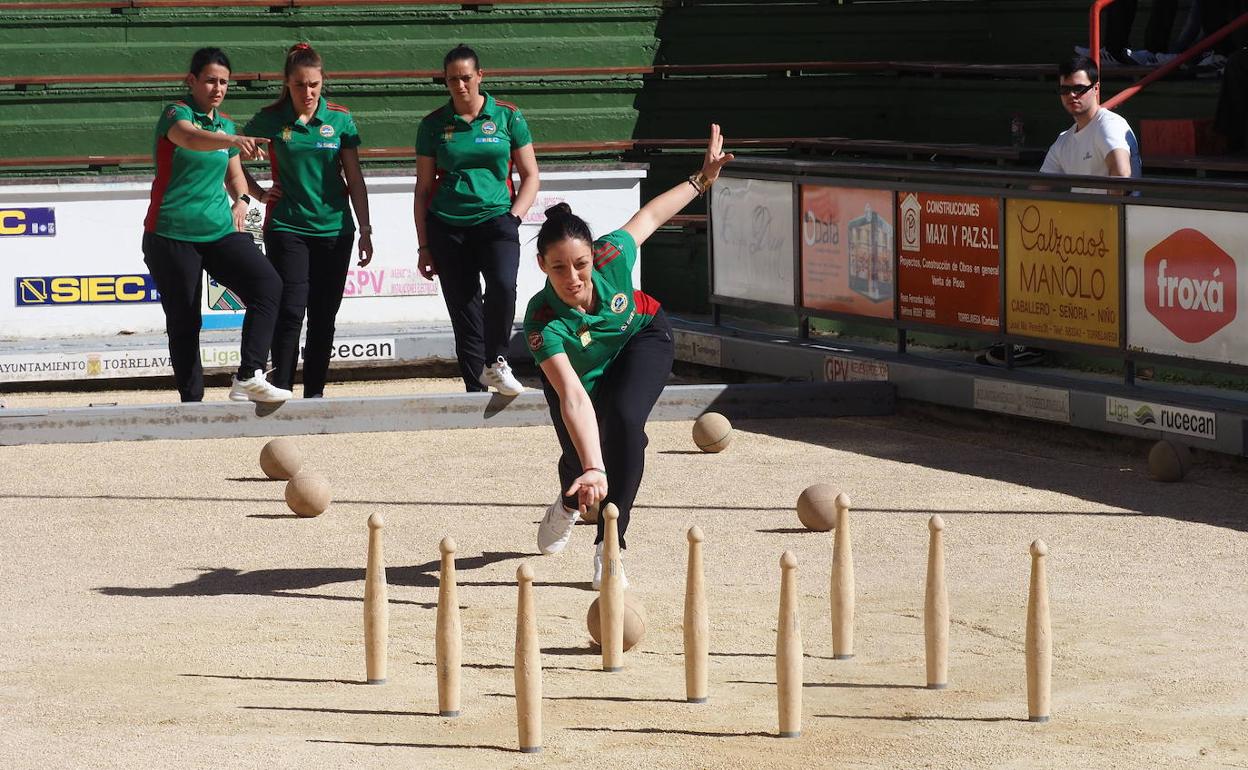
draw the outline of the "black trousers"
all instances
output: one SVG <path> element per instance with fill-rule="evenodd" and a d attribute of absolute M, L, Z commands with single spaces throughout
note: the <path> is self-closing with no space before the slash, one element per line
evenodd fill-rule
<path fill-rule="evenodd" d="M 478 392 L 488 390 L 478 381 L 484 365 L 506 355 L 514 321 L 519 259 L 519 219 L 508 212 L 473 226 L 461 227 L 448 224 L 430 211 L 426 220 L 427 238 L 455 336 L 456 355 L 467 392 Z M 485 283 L 484 296 L 481 289 L 481 278 Z"/>
<path fill-rule="evenodd" d="M 335 320 L 342 301 L 355 235 L 352 230 L 330 237 L 319 237 L 272 230 L 265 233 L 266 254 L 282 279 L 283 286 L 272 345 L 272 358 L 275 369 L 271 382 L 279 388 L 292 389 L 299 356 L 299 340 L 306 312 L 307 332 L 303 358 L 303 394 L 305 398 L 323 396 L 335 331 Z"/>
<path fill-rule="evenodd" d="M 644 472 L 645 449 L 648 444 L 645 424 L 671 373 L 674 356 L 674 346 L 671 327 L 664 311 L 660 309 L 649 325 L 631 338 L 602 375 L 591 397 L 597 419 L 604 464 L 608 479 L 608 493 L 599 510 L 613 502 L 619 510 L 618 529 L 621 549 L 626 548 L 625 536 L 631 512 Z M 583 472 L 583 467 L 562 416 L 559 395 L 543 375 L 543 387 L 562 452 L 558 465 L 561 495 Z M 599 515 L 595 544 L 602 542 L 604 531 L 604 519 Z M 566 498 L 562 501 L 568 508 L 577 508 L 577 498 Z"/>
<path fill-rule="evenodd" d="M 257 369 L 265 369 L 274 328 L 282 281 L 256 245 L 250 234 L 232 233 L 214 242 L 200 243 L 171 239 L 147 231 L 142 242 L 144 260 L 157 287 L 165 314 L 170 353 L 176 386 L 183 402 L 202 402 L 204 389 L 199 340 L 201 325 L 202 274 L 205 270 L 219 283 L 237 294 L 246 306 L 241 337 L 240 366 L 236 375 L 241 379 L 251 378 Z"/>

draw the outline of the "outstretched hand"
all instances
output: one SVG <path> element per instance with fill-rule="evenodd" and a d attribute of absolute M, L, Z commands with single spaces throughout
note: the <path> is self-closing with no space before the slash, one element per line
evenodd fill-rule
<path fill-rule="evenodd" d="M 605 498 L 608 490 L 607 478 L 604 472 L 592 469 L 585 472 L 574 481 L 565 493 L 566 497 L 576 496 L 578 500 L 578 508 L 583 515 L 587 509 Z"/>
<path fill-rule="evenodd" d="M 723 138 L 719 124 L 713 123 L 701 171 L 708 183 L 715 181 L 724 165 L 733 160 L 735 156 L 731 153 L 725 154 L 722 149 L 723 145 Z"/>

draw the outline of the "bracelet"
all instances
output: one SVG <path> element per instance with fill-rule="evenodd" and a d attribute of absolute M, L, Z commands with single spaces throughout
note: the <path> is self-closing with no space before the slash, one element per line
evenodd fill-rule
<path fill-rule="evenodd" d="M 694 188 L 700 196 L 704 195 L 711 183 L 700 169 L 698 172 L 689 176 L 687 180 Z"/>
<path fill-rule="evenodd" d="M 601 473 L 605 478 L 607 475 L 605 469 L 591 466 L 583 469 L 583 473 L 594 471 Z"/>

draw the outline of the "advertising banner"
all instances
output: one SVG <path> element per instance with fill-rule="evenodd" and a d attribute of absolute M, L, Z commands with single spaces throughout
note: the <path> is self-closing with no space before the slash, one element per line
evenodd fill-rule
<path fill-rule="evenodd" d="M 801 245 L 802 305 L 807 308 L 889 319 L 894 318 L 894 226 L 893 195 L 892 191 L 803 185 L 801 189 Z"/>
<path fill-rule="evenodd" d="M 1248 213 L 1208 211 L 1157 207 L 1127 206 L 1127 344 L 1130 349 L 1204 360 L 1242 364 L 1248 363 L 1248 321 L 1238 316 L 1239 264 L 1248 258 Z"/>
<path fill-rule="evenodd" d="M 900 224 L 898 277 L 899 289 L 898 315 L 902 319 L 912 319 L 931 324 L 997 333 L 1000 326 L 1000 268 L 999 203 L 997 198 L 951 195 L 899 190 L 898 220 Z"/>
<path fill-rule="evenodd" d="M 50 207 L 24 208 L 5 208 L 0 204 L 0 237 L 55 237 L 56 233 L 55 208 Z"/>
<path fill-rule="evenodd" d="M 1156 430 L 1213 441 L 1217 438 L 1217 425 L 1216 414 L 1212 412 L 1172 406 L 1153 402 L 1145 402 L 1106 396 L 1106 422 L 1152 430 Z"/>
<path fill-rule="evenodd" d="M 1115 347 L 1119 346 L 1119 250 L 1116 205 L 1019 199 L 1006 201 L 1006 317 L 1008 333 L 1094 346 Z"/>
<path fill-rule="evenodd" d="M 791 306 L 794 295 L 793 261 L 794 257 L 792 184 L 786 182 L 722 177 L 712 188 L 711 196 L 713 267 L 713 293 L 720 296 Z"/>

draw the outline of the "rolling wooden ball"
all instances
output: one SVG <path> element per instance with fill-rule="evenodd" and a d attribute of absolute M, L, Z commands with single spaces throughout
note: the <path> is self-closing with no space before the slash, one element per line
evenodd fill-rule
<path fill-rule="evenodd" d="M 732 426 L 728 419 L 721 414 L 713 412 L 707 412 L 700 416 L 693 425 L 692 433 L 694 442 L 703 453 L 719 453 L 728 447 L 732 440 L 733 431 Z"/>
<path fill-rule="evenodd" d="M 285 499 L 292 512 L 301 517 L 315 517 L 325 512 L 332 500 L 331 488 L 327 479 L 319 475 L 305 472 L 288 481 L 285 490 Z"/>
<path fill-rule="evenodd" d="M 624 592 L 624 619 L 623 650 L 628 651 L 640 642 L 644 637 L 646 630 L 646 617 L 644 607 L 634 595 L 628 592 Z M 601 646 L 600 629 L 599 598 L 595 598 L 588 609 L 586 618 L 588 631 L 595 645 Z"/>
<path fill-rule="evenodd" d="M 289 480 L 297 474 L 303 465 L 303 456 L 295 440 L 287 437 L 273 439 L 265 444 L 260 453 L 259 462 L 261 469 L 269 479 Z"/>
<path fill-rule="evenodd" d="M 841 493 L 839 489 L 833 485 L 820 483 L 806 488 L 798 497 L 796 508 L 799 520 L 808 530 L 823 532 L 834 529 L 837 521 L 837 498 Z"/>
<path fill-rule="evenodd" d="M 580 515 L 580 521 L 589 524 L 597 524 L 599 517 L 599 510 L 602 503 L 598 503 L 587 507 L 585 512 Z"/>
<path fill-rule="evenodd" d="M 1150 476 L 1157 481 L 1166 482 L 1174 482 L 1181 481 L 1190 468 L 1191 462 L 1190 452 L 1186 446 L 1172 441 L 1163 439 L 1155 443 L 1149 452 L 1148 463 Z"/>

